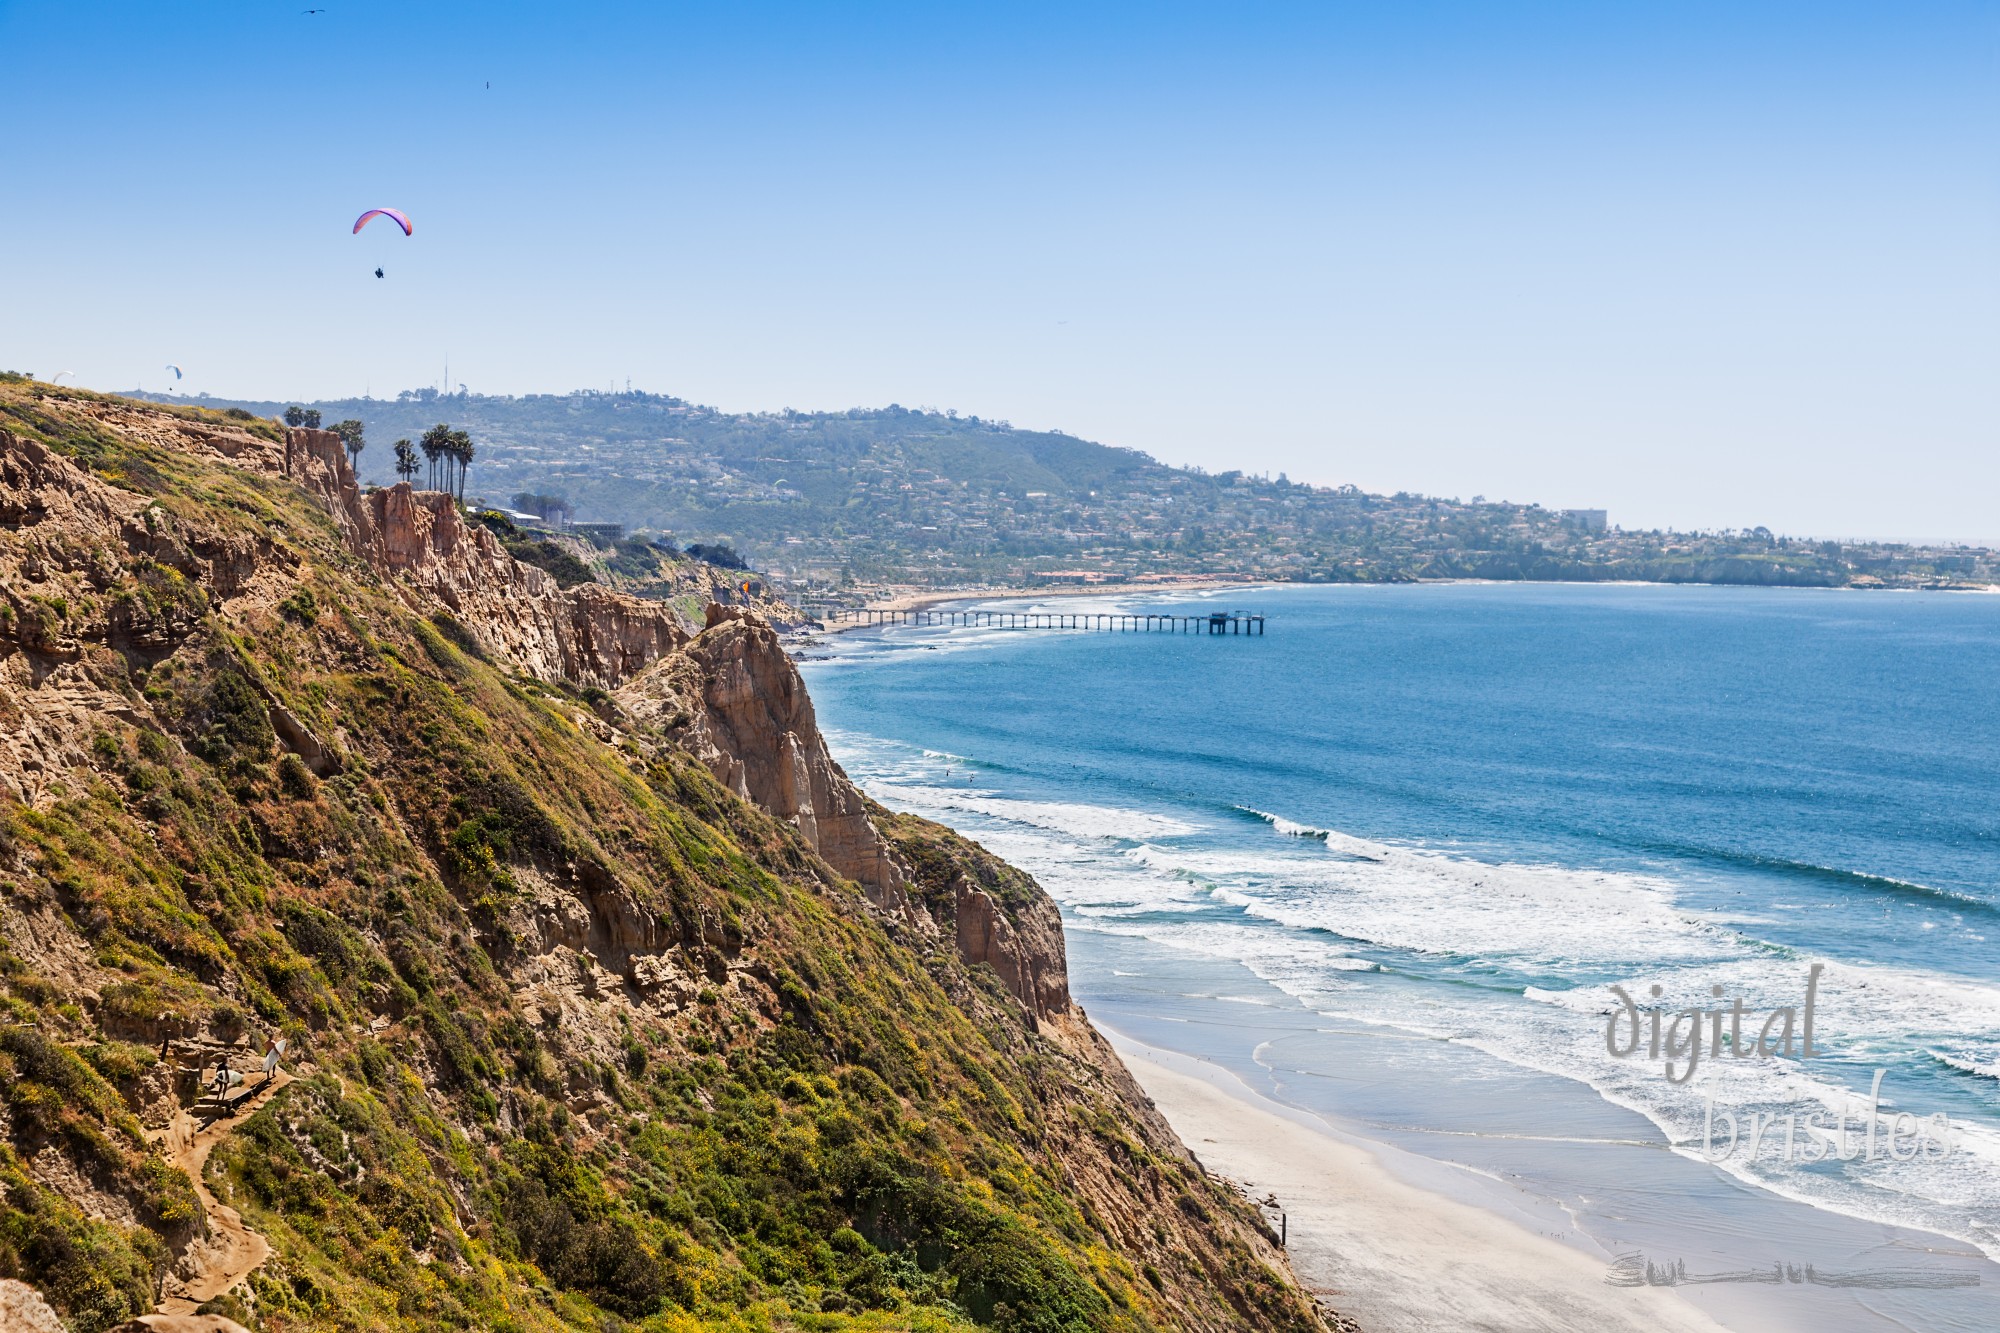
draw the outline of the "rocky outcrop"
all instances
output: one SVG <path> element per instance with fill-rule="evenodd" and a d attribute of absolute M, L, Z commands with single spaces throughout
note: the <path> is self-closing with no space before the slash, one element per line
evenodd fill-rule
<path fill-rule="evenodd" d="M 912 858 L 923 922 L 950 937 L 967 963 L 987 965 L 1036 1022 L 1070 1010 L 1063 931 L 1056 907 L 1032 880 L 938 826 L 881 812 L 891 836 L 877 823 L 876 811 L 828 752 L 803 681 L 772 629 L 753 612 L 711 604 L 704 632 L 619 693 L 618 702 L 630 716 L 659 728 L 703 759 L 717 778 L 740 795 L 796 826 L 809 844 L 840 873 L 863 884 L 876 904 L 906 911 L 912 906 Z"/>
<path fill-rule="evenodd" d="M 802 679 L 770 626 L 752 611 L 710 604 L 705 631 L 621 692 L 618 700 L 633 717 L 656 725 L 700 757 L 724 785 L 799 829 L 808 844 L 839 873 L 862 884 L 879 906 L 901 906 L 906 876 L 870 820 L 866 800 L 827 751 Z"/>
<path fill-rule="evenodd" d="M 1010 915 L 995 898 L 961 874 L 954 886 L 954 924 L 958 952 L 968 963 L 990 965 L 1008 990 L 1039 1020 L 1069 1009 L 1064 938 L 1057 909 L 1044 895 L 1022 904 Z"/>
<path fill-rule="evenodd" d="M 272 543 L 176 516 L 144 496 L 119 488 L 39 440 L 0 431 L 0 794 L 33 806 L 60 775 L 86 761 L 84 748 L 96 719 L 138 718 L 146 706 L 123 682 L 125 662 L 148 664 L 166 656 L 198 629 L 206 612 L 247 590 L 277 564 Z"/>
<path fill-rule="evenodd" d="M 339 525 L 349 547 L 359 552 L 367 552 L 372 540 L 368 513 L 361 503 L 361 493 L 341 437 L 329 430 L 288 427 L 284 435 L 283 474 L 314 495 Z"/>
<path fill-rule="evenodd" d="M 19 1283 L 10 1277 L 0 1277 L 0 1333 L 64 1333 L 64 1327 L 38 1291 L 26 1283 Z"/>
<path fill-rule="evenodd" d="M 913 898 L 955 941 L 958 952 L 969 963 L 987 965 L 1035 1021 L 1042 1022 L 1075 1012 L 1068 992 L 1065 941 L 1058 909 L 1033 879 L 952 830 L 916 816 L 879 811 L 876 825 L 900 863 L 908 867 Z"/>
<path fill-rule="evenodd" d="M 39 1293 L 27 1285 L 14 1279 L 0 1279 L 0 1333 L 65 1333 L 64 1325 Z"/>
<path fill-rule="evenodd" d="M 284 473 L 319 499 L 338 524 L 345 544 L 434 608 L 449 610 L 480 650 L 531 675 L 602 687 L 615 687 L 687 639 L 670 608 L 590 585 L 564 590 L 545 571 L 517 562 L 487 529 L 466 523 L 450 494 L 415 490 L 407 483 L 363 494 L 359 489 L 340 438 L 329 430 L 287 429 Z"/>

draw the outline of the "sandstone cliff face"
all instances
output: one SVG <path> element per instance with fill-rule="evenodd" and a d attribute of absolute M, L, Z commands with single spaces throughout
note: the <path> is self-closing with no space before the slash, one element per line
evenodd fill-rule
<path fill-rule="evenodd" d="M 989 965 L 1007 989 L 1038 1023 L 1075 1013 L 1068 990 L 1064 933 L 1056 906 L 1030 877 L 947 829 L 917 817 L 877 811 L 878 827 L 900 862 L 909 868 L 912 895 L 939 926 L 953 936 L 959 954 L 969 963 Z"/>
<path fill-rule="evenodd" d="M 340 438 L 330 431 L 287 428 L 284 473 L 319 498 L 339 524 L 345 544 L 423 598 L 449 609 L 484 651 L 534 676 L 602 687 L 614 687 L 687 639 L 669 608 L 591 585 L 562 590 L 546 572 L 515 561 L 488 530 L 466 524 L 451 496 L 441 492 L 413 490 L 407 482 L 363 495 L 358 489 Z"/>
<path fill-rule="evenodd" d="M 274 544 L 177 518 L 145 498 L 109 484 L 38 441 L 0 430 L 0 793 L 32 806 L 56 777 L 79 763 L 94 717 L 135 718 L 145 706 L 125 677 L 124 663 L 158 661 L 194 633 L 206 613 L 280 579 L 285 561 Z"/>
<path fill-rule="evenodd" d="M 772 629 L 752 613 L 711 605 L 706 631 L 620 692 L 619 703 L 635 718 L 655 725 L 702 758 L 725 786 L 798 827 L 808 842 L 838 872 L 861 883 L 878 906 L 910 911 L 913 870 L 907 854 L 926 854 L 921 837 L 899 851 L 878 826 L 879 812 L 854 785 L 828 751 L 803 682 Z M 1036 1023 L 1070 1010 L 1064 942 L 1057 908 L 1032 882 L 982 851 L 969 859 L 951 851 L 946 869 L 920 875 L 915 901 L 925 928 L 945 934 L 968 963 L 988 965 Z"/>
<path fill-rule="evenodd" d="M 906 877 L 869 819 L 866 800 L 828 753 L 802 680 L 769 625 L 752 613 L 711 604 L 705 631 L 621 692 L 618 701 L 637 718 L 661 726 L 667 734 L 702 758 L 725 786 L 799 828 L 809 845 L 841 874 L 862 884 L 879 906 L 899 905 Z"/>
<path fill-rule="evenodd" d="M 589 584 L 563 591 L 547 573 L 513 560 L 486 529 L 466 524 L 450 496 L 402 485 L 363 494 L 338 436 L 327 430 L 287 429 L 284 444 L 107 406 L 99 414 L 121 431 L 256 471 L 281 474 L 313 495 L 337 525 L 344 546 L 387 574 L 421 611 L 448 610 L 487 654 L 533 676 L 616 688 L 623 708 L 698 754 L 723 784 L 795 827 L 836 872 L 861 883 L 876 904 L 950 938 L 965 961 L 989 966 L 1035 1021 L 1070 1009 L 1060 920 L 1045 896 L 991 857 L 954 861 L 948 879 L 922 885 L 913 908 L 911 864 L 879 831 L 868 802 L 828 752 L 803 682 L 770 625 L 751 611 L 711 604 L 705 631 L 690 640 L 667 608 Z M 92 716 L 141 718 L 144 703 L 114 684 L 115 671 L 89 669 L 91 653 L 124 652 L 163 656 L 195 629 L 202 613 L 258 591 L 270 603 L 289 587 L 290 559 L 276 546 L 179 523 L 158 506 L 100 480 L 36 441 L 0 436 L 0 647 L 0 767 L 0 788 L 31 805 L 50 777 L 80 764 Z M 279 737 L 321 777 L 340 771 L 339 750 L 272 697 L 271 722 Z M 93 600 L 132 575 L 135 564 L 173 571 L 179 596 Z M 546 922 L 581 956 L 600 957 L 619 975 L 630 972 L 624 954 L 653 952 L 657 943 L 568 940 L 558 911 Z"/>
<path fill-rule="evenodd" d="M 282 473 L 315 496 L 340 526 L 349 548 L 367 554 L 373 535 L 360 502 L 360 490 L 340 437 L 330 430 L 287 428 L 281 463 Z"/>
<path fill-rule="evenodd" d="M 150 1307 L 210 1201 L 226 1197 L 273 1250 L 253 1287 L 268 1327 L 341 1311 L 355 1327 L 560 1329 L 551 1301 L 648 1320 L 675 1302 L 733 1328 L 747 1301 L 816 1315 L 908 1308 L 940 1289 L 991 1325 L 1123 1329 L 1318 1328 L 1249 1211 L 1180 1150 L 1066 994 L 1059 922 L 1033 883 L 942 829 L 872 808 L 828 755 L 802 684 L 769 627 L 724 609 L 692 640 L 659 608 L 587 587 L 567 594 L 508 560 L 437 495 L 357 491 L 336 439 L 27 387 L 0 376 L 0 429 L 0 466 L 0 1000 L 20 1021 L 0 1025 L 0 1167 L 0 1223 L 93 1238 L 90 1264 L 17 1243 L 9 1254 L 81 1333 Z M 270 1024 L 296 1038 L 268 1134 L 225 1140 L 204 1167 L 212 1194 L 161 1177 L 137 1135 L 183 1114 L 200 1063 Z M 583 1182 L 596 1222 L 522 1209 L 539 1196 L 508 1148 L 532 1134 L 552 1190 Z M 823 1234 L 828 1216 L 848 1218 L 865 1244 L 818 1256 L 802 1295 L 742 1275 L 807 1272 L 795 1236 Z M 554 679 L 623 685 L 590 705 Z M 352 1236 L 379 1237 L 382 1263 L 354 1264 Z M 489 663 L 436 642 L 481 637 Z M 702 1203 L 756 1197 L 760 1213 Z"/>
<path fill-rule="evenodd" d="M 1046 897 L 1038 896 L 1007 913 L 993 896 L 979 887 L 962 871 L 954 884 L 953 920 L 958 951 L 969 963 L 990 965 L 1007 988 L 1039 1019 L 1069 1010 L 1064 939 L 1058 912 Z"/>

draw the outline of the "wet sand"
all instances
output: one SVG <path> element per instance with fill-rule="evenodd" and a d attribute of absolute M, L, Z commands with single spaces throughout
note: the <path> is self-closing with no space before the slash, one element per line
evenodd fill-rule
<path fill-rule="evenodd" d="M 1301 1281 L 1372 1333 L 1399 1333 L 1403 1330 L 1491 1330 L 1495 1333 L 1723 1333 L 1723 1327 L 1667 1289 L 1612 1287 L 1603 1282 L 1608 1263 L 1481 1208 L 1420 1187 L 1389 1171 L 1369 1147 L 1341 1136 L 1304 1114 L 1263 1098 L 1228 1072 L 1189 1057 L 1120 1042 L 1120 1054 L 1155 1104 L 1207 1168 L 1239 1182 L 1253 1199 L 1273 1195 L 1287 1216 L 1290 1258 Z"/>

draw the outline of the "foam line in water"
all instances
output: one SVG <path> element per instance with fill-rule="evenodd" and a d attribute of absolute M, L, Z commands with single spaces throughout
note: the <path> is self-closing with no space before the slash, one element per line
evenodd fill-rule
<path fill-rule="evenodd" d="M 1975 1058 L 1952 1054 L 1934 1049 L 1927 1049 L 1926 1054 L 1945 1068 L 1967 1075 L 1987 1079 L 2000 1080 L 2000 1056 L 1985 1063 Z"/>
<path fill-rule="evenodd" d="M 1334 831 L 1302 824 L 1277 815 L 1247 806 L 1237 805 L 1233 809 L 1251 815 L 1268 824 L 1278 833 L 1290 837 L 1319 840 L 1323 842 L 1334 835 Z"/>
<path fill-rule="evenodd" d="M 1695 911 L 1676 882 L 1660 875 L 1468 857 L 1436 848 L 1367 840 L 1244 806 L 1235 814 L 1268 825 L 1275 837 L 1109 803 L 1030 801 L 1006 793 L 1004 776 L 977 790 L 936 785 L 943 761 L 912 750 L 869 746 L 854 770 L 878 800 L 950 823 L 1037 878 L 1060 904 L 1071 929 L 1147 941 L 1174 952 L 1233 962 L 1296 1002 L 1347 1024 L 1427 1040 L 1578 1082 L 1654 1123 L 1665 1141 L 1691 1155 L 1701 1127 L 1701 1093 L 1666 1081 L 1657 1062 L 1608 1060 L 1602 1038 L 1614 981 L 1636 996 L 1657 981 L 1665 1008 L 1708 1007 L 1713 984 L 1758 1013 L 1799 1001 L 1808 965 L 1823 962 L 1817 1039 L 1829 1056 L 1812 1062 L 1717 1059 L 1736 1113 L 1783 1114 L 1865 1098 L 1872 1068 L 1892 1068 L 1884 1112 L 1949 1110 L 1961 1140 L 1948 1160 L 1807 1167 L 1800 1162 L 1725 1160 L 1721 1168 L 1745 1181 L 1822 1208 L 1959 1237 L 2000 1258 L 2000 1137 L 1987 1092 L 2000 1070 L 2000 987 L 1932 972 L 1842 961 L 1756 937 L 1750 914 Z"/>
<path fill-rule="evenodd" d="M 990 792 L 949 787 L 919 787 L 907 784 L 871 783 L 868 790 L 876 799 L 892 806 L 902 803 L 939 810 L 968 812 L 1082 838 L 1130 842 L 1181 837 L 1198 831 L 1194 824 L 1144 811 L 1083 803 L 1030 801 L 999 796 Z"/>

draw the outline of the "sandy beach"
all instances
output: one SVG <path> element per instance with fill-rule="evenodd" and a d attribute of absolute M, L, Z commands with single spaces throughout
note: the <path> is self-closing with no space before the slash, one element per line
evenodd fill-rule
<path fill-rule="evenodd" d="M 1027 587 L 998 587 L 977 589 L 937 590 L 908 589 L 867 601 L 867 610 L 923 610 L 954 602 L 1055 598 L 1203 593 L 1224 589 L 1247 590 L 1272 586 L 1268 580 L 1249 580 L 1228 576 L 1205 576 L 1191 575 L 1164 581 L 1088 584 L 1056 584 Z"/>
<path fill-rule="evenodd" d="M 1189 576 L 1169 582 L 1128 583 L 938 590 L 905 588 L 867 598 L 862 608 L 871 611 L 926 611 L 955 604 L 1006 601 L 1173 594 L 1198 595 L 1225 589 L 1249 590 L 1274 586 L 1266 581 L 1248 581 L 1222 576 Z M 817 621 L 814 635 L 835 635 L 878 627 L 868 621 Z"/>
<path fill-rule="evenodd" d="M 1341 1135 L 1311 1116 L 1263 1098 L 1227 1071 L 1198 1060 L 1112 1037 L 1122 1058 L 1155 1104 L 1207 1168 L 1241 1183 L 1252 1198 L 1274 1197 L 1287 1216 L 1291 1262 L 1300 1280 L 1371 1333 L 1429 1330 L 1556 1333 L 1724 1333 L 1721 1326 L 1668 1290 L 1612 1287 L 1603 1281 L 1609 1262 L 1486 1210 L 1414 1185 L 1386 1167 L 1370 1145 Z"/>

